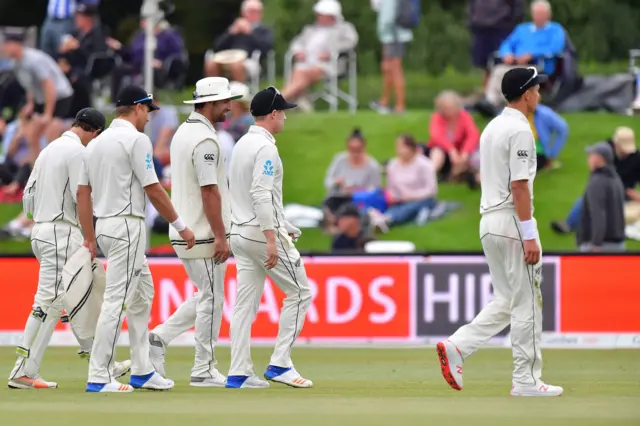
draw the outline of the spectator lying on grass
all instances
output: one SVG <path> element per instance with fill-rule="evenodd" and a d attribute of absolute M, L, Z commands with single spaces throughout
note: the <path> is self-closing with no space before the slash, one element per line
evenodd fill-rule
<path fill-rule="evenodd" d="M 369 209 L 371 224 L 386 233 L 389 227 L 413 221 L 420 225 L 425 224 L 429 217 L 429 213 L 437 206 L 436 198 L 438 186 L 435 168 L 431 160 L 422 155 L 418 146 L 411 135 L 402 135 L 396 141 L 396 147 L 397 157 L 391 160 L 387 166 L 387 189 L 390 206 L 384 214 L 375 209 Z"/>
<path fill-rule="evenodd" d="M 470 155 L 477 149 L 480 134 L 470 114 L 463 109 L 462 99 L 454 91 L 443 91 L 436 99 L 435 104 L 436 112 L 432 115 L 429 130 L 430 139 L 425 149 L 425 154 L 431 158 L 437 171 L 443 179 L 458 180 L 468 170 Z"/>

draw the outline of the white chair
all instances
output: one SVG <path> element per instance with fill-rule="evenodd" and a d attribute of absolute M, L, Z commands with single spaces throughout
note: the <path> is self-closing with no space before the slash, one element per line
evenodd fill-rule
<path fill-rule="evenodd" d="M 334 112 L 338 110 L 340 101 L 347 103 L 349 111 L 354 114 L 356 113 L 358 104 L 357 93 L 357 56 L 355 50 L 351 50 L 344 52 L 332 52 L 330 62 L 335 72 L 320 83 L 321 87 L 310 95 L 311 101 L 314 102 L 320 99 L 328 103 L 330 111 Z M 284 74 L 285 82 L 290 80 L 294 63 L 294 52 L 290 50 L 285 54 L 284 66 L 285 68 Z M 340 89 L 339 85 L 339 81 L 347 78 L 347 83 L 348 87 L 346 92 Z"/>
<path fill-rule="evenodd" d="M 375 254 L 394 253 L 414 253 L 416 249 L 415 245 L 409 241 L 385 241 L 378 240 L 365 243 L 364 250 L 367 253 Z"/>

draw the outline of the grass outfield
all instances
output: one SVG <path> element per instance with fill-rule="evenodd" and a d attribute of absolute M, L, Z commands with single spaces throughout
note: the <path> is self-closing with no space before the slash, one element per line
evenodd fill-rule
<path fill-rule="evenodd" d="M 426 111 L 413 111 L 401 116 L 381 116 L 373 112 L 361 111 L 357 115 L 321 113 L 310 115 L 291 114 L 285 132 L 278 136 L 278 145 L 285 167 L 284 195 L 285 201 L 311 205 L 320 205 L 325 193 L 323 179 L 328 166 L 334 154 L 344 149 L 345 140 L 353 127 L 360 127 L 367 139 L 369 152 L 381 161 L 394 156 L 394 139 L 398 134 L 410 132 L 420 140 L 426 140 L 430 113 Z M 562 169 L 540 173 L 535 184 L 535 207 L 544 251 L 564 251 L 576 249 L 573 236 L 558 236 L 551 231 L 549 224 L 551 220 L 564 218 L 575 200 L 583 191 L 588 175 L 584 147 L 597 141 L 610 137 L 615 127 L 622 125 L 634 126 L 637 121 L 632 118 L 618 115 L 593 113 L 582 113 L 565 115 L 570 127 L 570 137 L 560 157 Z M 419 250 L 436 252 L 479 251 L 481 247 L 478 237 L 479 207 L 479 191 L 472 191 L 462 184 L 442 184 L 439 190 L 439 198 L 462 202 L 463 208 L 440 221 L 427 224 L 423 227 L 407 226 L 398 227 L 379 238 L 409 240 L 414 242 Z M 317 229 L 306 230 L 296 246 L 302 251 L 326 251 L 330 245 L 330 238 Z M 29 242 L 11 242 L 1 241 L 0 252 L 29 252 Z M 7 221 L 20 211 L 21 206 L 17 204 L 12 206 L 0 205 L 0 223 Z M 155 235 L 152 240 L 153 245 L 168 243 L 166 235 Z M 640 250 L 640 242 L 628 241 L 628 250 Z M 478 125 L 483 127 L 487 121 L 479 120 Z"/>
<path fill-rule="evenodd" d="M 193 389 L 187 385 L 192 359 L 192 348 L 170 348 L 167 369 L 178 385 L 169 392 L 136 391 L 126 395 L 100 395 L 83 393 L 86 377 L 86 363 L 79 360 L 73 348 L 51 348 L 42 369 L 49 380 L 57 380 L 61 387 L 55 390 L 31 391 L 0 390 L 0 411 L 4 424 L 66 426 L 70 423 L 98 426 L 106 425 L 195 425 L 201 422 L 221 426 L 260 424 L 266 426 L 308 425 L 313 426 L 463 425 L 610 426 L 637 425 L 640 418 L 640 358 L 635 350 L 596 351 L 570 350 L 545 350 L 545 378 L 551 383 L 564 386 L 565 394 L 558 398 L 510 398 L 511 351 L 504 349 L 483 349 L 467 361 L 465 373 L 465 390 L 461 392 L 450 390 L 441 377 L 434 349 L 324 349 L 300 348 L 295 350 L 296 368 L 314 381 L 313 389 L 294 389 L 275 384 L 268 390 Z M 253 350 L 256 372 L 263 372 L 270 353 L 266 347 Z M 13 348 L 0 348 L 0 364 L 8 371 L 14 360 Z M 229 355 L 227 348 L 217 349 L 221 372 L 227 372 Z M 126 354 L 123 347 L 118 354 Z"/>

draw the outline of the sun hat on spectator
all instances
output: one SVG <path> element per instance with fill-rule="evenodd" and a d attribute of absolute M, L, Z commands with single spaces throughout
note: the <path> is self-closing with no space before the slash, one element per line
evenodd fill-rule
<path fill-rule="evenodd" d="M 88 16 L 94 16 L 99 14 L 99 10 L 98 5 L 94 4 L 85 3 L 81 3 L 77 6 L 76 11 L 76 13 Z"/>
<path fill-rule="evenodd" d="M 613 138 L 614 145 L 622 152 L 625 154 L 631 154 L 637 151 L 635 140 L 635 135 L 633 129 L 625 126 L 620 127 L 616 128 Z"/>
<path fill-rule="evenodd" d="M 195 90 L 193 93 L 193 100 L 183 101 L 186 104 L 194 104 L 226 100 L 234 100 L 242 98 L 242 94 L 233 92 L 228 79 L 221 77 L 207 77 L 197 81 Z"/>
<path fill-rule="evenodd" d="M 242 96 L 243 97 L 236 99 L 246 104 L 250 104 L 251 100 L 250 91 L 249 87 L 245 84 L 241 82 L 235 81 L 230 82 L 230 90 L 234 93 Z"/>
<path fill-rule="evenodd" d="M 319 0 L 314 6 L 313 10 L 316 14 L 332 16 L 337 18 L 342 16 L 342 11 L 341 4 L 336 0 Z"/>

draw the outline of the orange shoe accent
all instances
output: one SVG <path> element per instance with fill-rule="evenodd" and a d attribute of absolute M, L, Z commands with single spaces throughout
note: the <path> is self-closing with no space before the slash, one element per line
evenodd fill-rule
<path fill-rule="evenodd" d="M 463 390 L 457 383 L 455 379 L 452 374 L 448 358 L 446 352 L 446 348 L 443 342 L 437 343 L 437 352 L 440 363 L 442 374 L 449 386 L 456 390 Z"/>
<path fill-rule="evenodd" d="M 46 389 L 51 387 L 45 382 L 41 380 L 29 378 L 25 376 L 15 380 L 21 382 L 35 389 Z"/>

